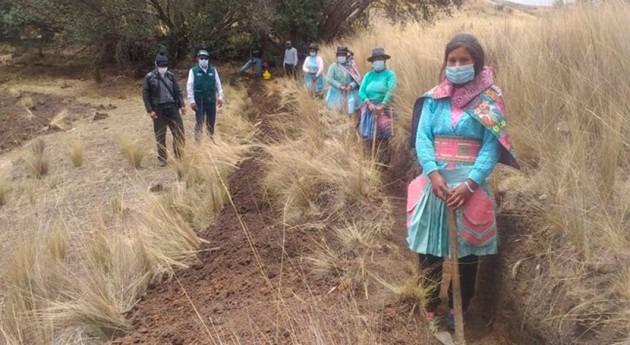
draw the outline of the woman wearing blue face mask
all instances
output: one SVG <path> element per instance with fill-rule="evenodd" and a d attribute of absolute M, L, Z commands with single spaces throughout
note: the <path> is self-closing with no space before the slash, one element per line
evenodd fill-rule
<path fill-rule="evenodd" d="M 305 85 L 309 92 L 314 92 L 315 95 L 320 95 L 324 88 L 324 77 L 323 79 L 324 64 L 323 59 L 317 54 L 319 49 L 317 43 L 311 43 L 309 47 L 309 54 L 306 58 L 303 65 L 303 71 L 305 75 Z"/>
<path fill-rule="evenodd" d="M 498 246 L 494 202 L 486 180 L 498 162 L 518 168 L 507 127 L 505 108 L 501 91 L 495 84 L 492 69 L 484 65 L 484 51 L 476 38 L 469 34 L 458 34 L 447 43 L 441 75 L 442 82 L 416 101 L 413 114 L 412 135 L 417 156 L 423 171 L 409 186 L 407 203 L 408 221 L 408 244 L 411 250 L 419 254 L 420 267 L 424 274 L 425 282 L 431 289 L 426 307 L 426 315 L 432 327 L 439 327 L 439 321 L 436 312 L 440 304 L 439 293 L 444 257 L 450 256 L 450 248 L 447 215 L 448 208 L 456 210 L 458 260 L 461 279 L 462 309 L 466 311 L 474 294 L 479 256 L 497 254 Z M 446 316 L 446 324 L 450 329 L 455 327 L 451 286 L 449 289 L 449 311 Z"/>
<path fill-rule="evenodd" d="M 394 134 L 394 121 L 396 117 L 396 113 L 393 101 L 393 95 L 397 82 L 396 74 L 390 69 L 386 68 L 386 60 L 390 59 L 390 56 L 386 54 L 383 48 L 374 48 L 372 54 L 367 60 L 372 63 L 373 69 L 365 75 L 360 87 L 359 93 L 361 100 L 364 104 L 361 109 L 361 113 L 359 125 L 359 130 L 362 137 L 372 141 L 372 148 L 374 151 L 375 142 L 383 143 Z"/>
<path fill-rule="evenodd" d="M 336 55 L 337 61 L 330 65 L 327 74 L 327 81 L 330 86 L 326 96 L 326 104 L 329 109 L 348 113 L 350 116 L 359 110 L 361 103 L 359 97 L 359 86 L 361 83 L 361 77 L 355 65 L 348 59 L 349 51 L 347 47 L 338 47 Z"/>

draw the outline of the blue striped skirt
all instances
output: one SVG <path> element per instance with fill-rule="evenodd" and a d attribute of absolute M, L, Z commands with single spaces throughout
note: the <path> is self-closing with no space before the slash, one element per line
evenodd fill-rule
<path fill-rule="evenodd" d="M 376 138 L 381 139 L 391 137 L 394 133 L 394 123 L 397 117 L 395 106 L 392 105 L 385 107 L 382 113 L 375 117 L 373 113 L 368 107 L 366 103 L 361 107 L 361 112 L 359 128 L 360 134 L 365 138 L 372 139 L 374 135 L 374 126 L 376 123 Z"/>

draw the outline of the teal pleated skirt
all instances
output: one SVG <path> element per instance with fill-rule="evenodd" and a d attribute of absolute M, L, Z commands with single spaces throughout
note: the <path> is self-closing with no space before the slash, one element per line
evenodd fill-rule
<path fill-rule="evenodd" d="M 445 203 L 433 194 L 430 181 L 427 176 L 421 175 L 409 185 L 407 208 L 408 245 L 412 251 L 423 254 L 428 254 L 440 257 L 450 257 L 450 243 L 448 229 L 448 209 Z M 489 255 L 496 254 L 498 250 L 498 240 L 495 213 L 495 205 L 489 187 L 485 182 L 471 197 L 462 208 L 456 211 L 458 238 L 458 254 L 459 258 L 471 255 Z M 467 179 L 472 167 L 462 167 L 451 169 L 440 169 L 439 173 L 443 176 L 449 189 L 456 187 Z"/>

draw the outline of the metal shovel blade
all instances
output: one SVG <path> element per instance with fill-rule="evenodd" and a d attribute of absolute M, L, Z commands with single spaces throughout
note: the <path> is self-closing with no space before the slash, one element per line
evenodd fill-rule
<path fill-rule="evenodd" d="M 456 345 L 450 333 L 445 331 L 440 331 L 442 332 L 438 332 L 434 333 L 434 337 L 443 344 L 446 345 Z"/>

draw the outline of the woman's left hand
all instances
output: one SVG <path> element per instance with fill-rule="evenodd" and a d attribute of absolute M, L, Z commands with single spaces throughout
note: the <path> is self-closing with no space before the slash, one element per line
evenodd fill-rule
<path fill-rule="evenodd" d="M 466 185 L 462 183 L 453 189 L 451 190 L 449 198 L 446 201 L 448 207 L 456 209 L 462 207 L 471 195 L 470 191 L 467 189 Z"/>

